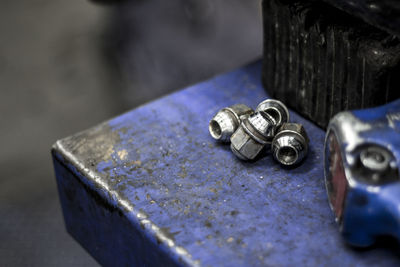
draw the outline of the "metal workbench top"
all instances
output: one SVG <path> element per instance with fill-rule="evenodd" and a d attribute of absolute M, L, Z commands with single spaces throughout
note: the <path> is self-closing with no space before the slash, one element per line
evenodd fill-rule
<path fill-rule="evenodd" d="M 261 63 L 257 62 L 248 66 L 204 82 L 145 105 L 86 131 L 59 141 L 54 145 L 53 154 L 59 191 L 67 229 L 99 262 L 105 265 L 133 265 L 268 266 L 306 265 L 310 266 L 399 265 L 400 261 L 390 248 L 376 248 L 365 250 L 356 250 L 346 246 L 340 236 L 328 203 L 324 185 L 322 155 L 324 131 L 292 112 L 292 121 L 304 123 L 310 138 L 310 152 L 303 165 L 293 169 L 284 169 L 268 155 L 255 162 L 242 162 L 235 157 L 227 146 L 216 143 L 208 134 L 208 121 L 220 108 L 237 103 L 243 103 L 254 107 L 267 96 L 260 83 Z"/>

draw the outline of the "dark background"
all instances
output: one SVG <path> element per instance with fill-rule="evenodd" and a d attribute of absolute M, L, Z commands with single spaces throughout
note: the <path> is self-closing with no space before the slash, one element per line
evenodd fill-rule
<path fill-rule="evenodd" d="M 83 0 L 67 1 L 63 0 L 0 0 L 0 196 L 0 266 L 88 266 L 97 264 L 65 231 L 58 198 L 50 154 L 51 145 L 58 139 L 85 129 L 141 104 L 178 89 L 240 66 L 261 56 L 262 44 L 261 10 L 259 0 L 142 0 L 122 1 L 117 5 L 101 5 Z"/>

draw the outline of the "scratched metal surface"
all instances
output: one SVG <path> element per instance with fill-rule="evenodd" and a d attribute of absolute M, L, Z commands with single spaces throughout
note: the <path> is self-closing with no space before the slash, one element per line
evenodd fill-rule
<path fill-rule="evenodd" d="M 240 102 L 254 107 L 267 96 L 260 83 L 261 63 L 257 63 L 194 86 L 145 105 L 86 131 L 57 142 L 53 150 L 61 200 L 68 230 L 99 262 L 108 265 L 114 260 L 126 264 L 159 264 L 153 255 L 158 251 L 166 258 L 165 262 L 171 265 L 234 266 L 245 266 L 332 265 L 352 266 L 399 265 L 399 259 L 394 252 L 386 248 L 375 248 L 368 250 L 354 250 L 345 245 L 339 234 L 328 204 L 324 186 L 322 160 L 324 132 L 291 111 L 293 121 L 304 123 L 310 137 L 310 153 L 303 165 L 293 169 L 283 169 L 268 155 L 255 162 L 240 162 L 229 150 L 229 146 L 216 144 L 208 134 L 208 121 L 219 108 Z M 148 258 L 142 260 L 125 256 L 136 254 Z M 128 252 L 120 249 L 125 246 L 130 246 Z M 140 242 L 133 242 L 136 236 Z"/>

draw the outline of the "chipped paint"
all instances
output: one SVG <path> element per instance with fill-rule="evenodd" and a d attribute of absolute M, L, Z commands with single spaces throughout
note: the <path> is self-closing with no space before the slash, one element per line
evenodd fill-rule
<path fill-rule="evenodd" d="M 127 150 L 125 149 L 118 151 L 117 153 L 119 157 L 120 160 L 125 160 L 127 158 L 128 154 Z"/>

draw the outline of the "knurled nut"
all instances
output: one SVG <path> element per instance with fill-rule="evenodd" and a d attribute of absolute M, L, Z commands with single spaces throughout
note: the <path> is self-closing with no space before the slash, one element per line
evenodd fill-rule
<path fill-rule="evenodd" d="M 241 120 L 240 119 L 240 118 L 237 114 L 237 113 L 233 111 L 234 110 L 229 107 L 225 107 L 227 108 L 224 108 L 220 111 L 226 111 L 230 113 L 234 116 L 236 120 L 236 124 L 239 125 Z"/>
<path fill-rule="evenodd" d="M 248 119 L 246 119 L 242 122 L 242 126 L 246 133 L 250 136 L 255 140 L 261 144 L 265 145 L 267 144 L 271 144 L 271 141 L 270 141 L 262 134 L 250 123 Z M 272 123 L 273 119 L 269 114 L 265 114 L 269 117 L 269 119 Z"/>
<path fill-rule="evenodd" d="M 281 124 L 286 123 L 290 121 L 290 114 L 288 109 L 285 104 L 284 105 L 281 101 L 274 99 L 266 99 L 259 104 L 256 109 L 256 112 L 268 110 L 266 109 L 275 109 L 279 114 L 280 112 L 281 121 L 277 124 Z M 283 118 L 286 118 L 286 120 L 283 120 Z M 283 110 L 283 115 L 282 113 Z"/>
<path fill-rule="evenodd" d="M 236 156 L 243 160 L 248 160 L 248 158 L 246 157 L 237 149 L 231 144 L 231 149 Z"/>
<path fill-rule="evenodd" d="M 283 131 L 279 131 L 275 136 L 274 139 L 277 139 L 281 137 L 282 135 L 291 134 L 295 135 L 295 136 L 300 138 L 303 143 L 306 144 L 305 147 L 307 150 L 307 145 L 309 142 L 310 141 L 305 138 L 299 133 L 295 131 L 289 130 L 281 130 Z"/>

